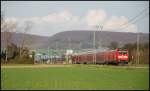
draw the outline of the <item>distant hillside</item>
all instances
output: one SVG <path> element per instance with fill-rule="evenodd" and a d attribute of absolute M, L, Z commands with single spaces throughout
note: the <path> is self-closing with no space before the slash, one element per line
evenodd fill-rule
<path fill-rule="evenodd" d="M 36 35 L 29 34 L 25 34 L 25 38 L 27 39 L 26 42 L 27 44 L 28 42 L 27 46 L 32 49 L 37 48 L 39 48 L 43 46 L 43 44 L 47 42 L 48 41 L 48 37 Z M 24 35 L 20 33 L 12 33 L 12 39 L 10 40 L 14 41 L 12 42 L 18 45 L 20 45 L 21 39 L 23 37 L 20 37 Z M 1 42 L 2 48 L 5 44 L 4 39 L 4 34 L 5 33 L 1 32 Z"/>
<path fill-rule="evenodd" d="M 48 37 L 34 35 L 28 34 L 25 35 L 28 39 L 31 42 L 28 44 L 31 49 L 40 48 L 47 48 L 49 46 L 51 48 L 56 48 L 57 46 L 57 49 L 62 49 L 71 47 L 72 48 L 90 48 L 92 47 L 93 39 L 93 31 L 86 31 L 82 30 L 78 31 L 74 30 L 76 31 L 66 31 L 58 33 L 52 36 L 48 39 Z M 127 43 L 133 43 L 137 41 L 137 35 L 136 33 L 118 32 L 99 31 L 98 31 L 96 31 L 96 46 L 107 46 L 113 41 L 114 41 L 118 42 L 120 46 L 121 46 Z M 149 42 L 149 34 L 140 33 L 140 42 Z M 13 39 L 14 43 L 15 43 L 19 44 L 20 38 L 22 35 L 23 34 L 19 34 L 13 33 Z M 1 33 L 1 44 L 3 41 L 3 33 Z"/>
<path fill-rule="evenodd" d="M 93 39 L 93 31 L 87 31 L 81 30 L 83 31 L 79 30 L 81 31 L 67 31 L 61 32 L 56 34 L 50 38 L 51 40 L 51 44 L 50 42 L 51 47 L 54 47 L 55 49 L 56 43 L 57 40 L 57 46 L 58 48 L 64 46 L 64 47 L 68 47 L 71 46 L 73 48 L 80 48 L 80 47 L 84 48 L 88 48 L 92 47 Z M 120 46 L 121 46 L 127 43 L 133 43 L 137 41 L 137 34 L 135 33 L 119 32 L 100 31 L 96 31 L 96 45 L 99 46 L 107 46 L 113 41 L 114 41 L 118 42 Z M 140 42 L 149 42 L 149 34 L 140 33 Z M 70 40 L 70 45 L 69 43 Z"/>

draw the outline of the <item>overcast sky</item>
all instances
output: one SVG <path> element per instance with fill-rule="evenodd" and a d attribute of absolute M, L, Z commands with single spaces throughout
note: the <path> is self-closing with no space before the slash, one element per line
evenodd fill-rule
<path fill-rule="evenodd" d="M 29 33 L 38 35 L 51 36 L 56 33 L 63 31 L 78 30 L 93 30 L 97 29 L 95 27 L 96 25 L 103 26 L 102 30 L 99 27 L 99 31 L 104 31 L 125 32 L 135 32 L 139 31 L 145 33 L 149 33 L 149 1 L 3 1 L 1 4 L 1 11 L 4 11 L 5 19 L 8 21 L 12 21 L 17 23 L 21 26 L 22 23 L 23 25 L 25 21 L 30 21 L 33 23 L 33 27 Z"/>

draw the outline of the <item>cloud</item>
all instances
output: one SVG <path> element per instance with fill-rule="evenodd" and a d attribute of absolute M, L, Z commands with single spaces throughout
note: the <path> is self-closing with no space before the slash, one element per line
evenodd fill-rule
<path fill-rule="evenodd" d="M 17 19 L 15 18 L 11 18 L 13 17 L 9 18 L 4 18 L 6 19 L 2 22 L 0 23 L 2 23 L 1 26 L 1 31 L 9 31 L 13 32 L 16 28 L 17 23 Z"/>
<path fill-rule="evenodd" d="M 105 31 L 109 30 L 107 31 L 121 32 L 137 32 L 137 27 L 133 24 L 129 23 L 128 19 L 124 16 L 112 16 L 110 20 L 109 18 L 104 24 L 103 30 L 107 30 Z"/>
<path fill-rule="evenodd" d="M 124 30 L 127 32 L 132 32 L 137 33 L 138 31 L 138 29 L 136 25 L 132 24 L 129 23 L 126 29 Z"/>
<path fill-rule="evenodd" d="M 32 34 L 34 33 L 42 35 L 41 33 L 35 31 L 43 31 L 43 35 L 45 35 L 44 31 L 45 32 L 51 34 L 51 31 L 49 30 L 53 30 L 57 32 L 68 30 L 85 30 L 83 29 L 90 30 L 95 30 L 96 28 L 92 26 L 101 25 L 99 24 L 103 25 L 103 30 L 101 31 L 106 31 L 123 32 L 136 32 L 137 30 L 137 29 L 136 25 L 129 23 L 128 18 L 124 16 L 113 16 L 109 19 L 107 16 L 107 15 L 106 11 L 99 9 L 91 9 L 93 10 L 88 10 L 86 14 L 83 16 L 72 15 L 74 14 L 68 10 L 61 11 L 59 12 L 54 12 L 47 14 L 49 15 L 41 16 L 26 17 L 22 18 L 8 18 L 8 20 L 12 20 L 16 22 L 19 22 L 20 24 L 24 24 L 25 21 L 29 21 L 33 22 L 35 26 L 34 27 L 31 32 Z M 127 26 L 122 26 L 124 24 Z"/>
<path fill-rule="evenodd" d="M 123 25 L 123 24 L 128 23 L 128 19 L 123 16 L 119 17 L 118 16 L 113 16 L 111 17 L 112 18 L 105 22 L 104 26 L 106 26 L 105 28 L 107 29 L 116 29 L 119 28 L 120 26 Z M 108 27 L 107 27 L 108 26 Z"/>
<path fill-rule="evenodd" d="M 50 13 L 49 15 L 41 17 L 41 20 L 48 23 L 58 24 L 62 24 L 66 23 L 70 22 L 69 23 L 78 21 L 78 17 L 77 16 L 73 16 L 72 13 L 66 10 L 65 11 L 54 13 Z"/>
<path fill-rule="evenodd" d="M 89 10 L 87 14 L 86 19 L 88 25 L 95 25 L 103 23 L 107 16 L 106 12 L 103 10 Z"/>

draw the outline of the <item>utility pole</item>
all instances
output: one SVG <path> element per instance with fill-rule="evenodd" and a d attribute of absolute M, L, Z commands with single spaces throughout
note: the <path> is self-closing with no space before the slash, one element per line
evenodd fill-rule
<path fill-rule="evenodd" d="M 94 32 L 93 36 L 94 34 L 93 43 L 93 47 L 95 50 L 95 57 L 93 57 L 95 63 L 96 65 L 96 48 L 95 39 L 96 41 L 95 37 L 96 35 L 95 34 L 95 30 Z M 98 31 L 100 27 L 100 30 L 102 30 L 103 26 L 96 26 L 96 30 Z"/>
<path fill-rule="evenodd" d="M 6 53 L 5 61 L 7 63 L 7 54 L 9 54 L 7 53 L 7 48 L 6 49 L 5 53 Z M 7 46 L 6 46 L 7 47 Z"/>
<path fill-rule="evenodd" d="M 95 30 L 93 33 L 93 48 L 95 51 L 94 50 L 95 54 L 94 56 L 93 54 L 93 63 L 97 64 L 96 63 L 96 55 L 95 42 Z"/>
<path fill-rule="evenodd" d="M 48 58 L 50 61 L 51 63 L 51 54 L 49 50 L 50 40 L 50 36 L 48 39 L 48 57 L 50 58 Z"/>
<path fill-rule="evenodd" d="M 68 38 L 68 45 L 70 51 L 71 49 L 71 40 L 69 36 Z M 69 63 L 69 55 L 67 55 L 67 60 Z"/>
<path fill-rule="evenodd" d="M 48 52 L 47 57 L 48 55 L 48 62 L 50 60 L 49 57 L 50 59 L 49 52 L 49 45 L 48 47 Z"/>
<path fill-rule="evenodd" d="M 80 41 L 79 48 L 81 51 L 82 44 Z"/>
<path fill-rule="evenodd" d="M 56 45 L 55 45 L 56 47 L 55 52 L 56 57 L 57 56 L 58 44 L 56 40 Z"/>
<path fill-rule="evenodd" d="M 57 40 L 55 45 L 56 51 L 57 49 Z"/>
<path fill-rule="evenodd" d="M 139 63 L 139 32 L 137 32 L 137 56 L 136 65 L 140 64 Z"/>
<path fill-rule="evenodd" d="M 71 48 L 71 40 L 72 39 L 68 38 L 68 46 L 70 50 Z"/>

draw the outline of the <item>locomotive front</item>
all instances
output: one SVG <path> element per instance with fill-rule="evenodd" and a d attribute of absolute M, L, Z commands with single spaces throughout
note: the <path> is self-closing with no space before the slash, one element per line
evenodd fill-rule
<path fill-rule="evenodd" d="M 128 50 L 127 49 L 125 50 L 117 49 L 116 54 L 117 55 L 116 58 L 118 60 L 116 60 L 118 64 L 122 63 L 123 64 L 128 64 Z"/>

